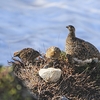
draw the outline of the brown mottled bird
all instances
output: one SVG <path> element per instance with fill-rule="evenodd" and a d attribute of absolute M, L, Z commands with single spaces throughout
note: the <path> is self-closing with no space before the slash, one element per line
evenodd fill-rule
<path fill-rule="evenodd" d="M 14 53 L 14 57 L 19 57 L 24 64 L 29 64 L 35 61 L 33 60 L 42 54 L 39 53 L 39 52 L 31 48 L 25 48 L 20 51 L 18 51 Z"/>
<path fill-rule="evenodd" d="M 61 52 L 61 50 L 57 47 L 53 46 L 49 48 L 48 48 L 46 52 L 46 57 L 49 58 L 55 59 L 59 57 Z"/>
<path fill-rule="evenodd" d="M 68 54 L 72 56 L 73 57 L 83 60 L 91 58 L 95 58 L 93 57 L 98 58 L 99 58 L 100 55 L 98 50 L 95 46 L 90 43 L 76 37 L 75 34 L 75 30 L 74 26 L 70 25 L 65 27 L 68 28 L 69 32 L 68 36 L 66 40 L 66 45 L 65 50 L 66 48 L 66 54 Z"/>

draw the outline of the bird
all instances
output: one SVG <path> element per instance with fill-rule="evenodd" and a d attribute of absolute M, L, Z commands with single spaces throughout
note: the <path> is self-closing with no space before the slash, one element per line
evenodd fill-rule
<path fill-rule="evenodd" d="M 69 25 L 65 27 L 69 30 L 69 33 L 66 39 L 65 49 L 67 55 L 68 54 L 75 58 L 82 60 L 84 60 L 92 58 L 99 58 L 100 56 L 99 50 L 92 44 L 82 39 L 76 37 L 75 32 L 75 27 L 71 25 Z"/>
<path fill-rule="evenodd" d="M 24 64 L 27 65 L 33 62 L 34 62 L 35 58 L 37 58 L 37 57 L 42 55 L 37 51 L 31 48 L 25 48 L 21 50 L 20 51 L 14 52 L 14 57 L 19 57 Z"/>
<path fill-rule="evenodd" d="M 45 57 L 46 56 L 48 58 L 54 59 L 58 59 L 60 56 L 61 51 L 58 47 L 53 46 L 49 47 L 46 51 Z"/>

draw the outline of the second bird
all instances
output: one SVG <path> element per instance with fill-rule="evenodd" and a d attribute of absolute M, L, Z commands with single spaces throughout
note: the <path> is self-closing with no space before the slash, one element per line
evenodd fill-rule
<path fill-rule="evenodd" d="M 60 57 L 61 50 L 57 47 L 53 46 L 51 46 L 51 47 L 47 49 L 46 53 L 46 57 L 49 58 L 56 59 Z"/>
<path fill-rule="evenodd" d="M 34 62 L 35 58 L 36 58 L 41 55 L 39 52 L 31 48 L 25 48 L 21 50 L 14 53 L 14 57 L 19 57 L 23 63 L 25 63 L 27 65 Z"/>

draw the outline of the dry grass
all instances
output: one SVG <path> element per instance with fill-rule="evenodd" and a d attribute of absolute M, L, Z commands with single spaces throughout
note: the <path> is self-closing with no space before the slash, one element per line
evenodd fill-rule
<path fill-rule="evenodd" d="M 12 63 L 13 67 L 14 67 L 13 71 L 16 76 L 21 80 L 34 96 L 35 99 L 38 100 L 57 100 L 53 98 L 55 98 L 58 96 L 65 96 L 71 100 L 100 100 L 100 63 L 95 63 L 93 62 L 89 64 L 87 64 L 83 66 L 78 66 L 74 64 L 71 64 L 66 61 L 66 58 L 62 59 L 62 58 L 58 60 L 54 60 L 50 59 L 49 60 L 44 57 L 42 58 L 40 58 L 33 63 L 33 65 L 25 66 L 24 65 L 26 64 L 24 64 L 20 61 L 14 59 L 14 60 Z M 62 75 L 59 81 L 55 83 L 47 83 L 43 80 L 42 80 L 38 74 L 39 69 L 43 68 L 46 64 L 48 64 L 52 66 L 52 67 L 59 68 L 62 70 Z"/>

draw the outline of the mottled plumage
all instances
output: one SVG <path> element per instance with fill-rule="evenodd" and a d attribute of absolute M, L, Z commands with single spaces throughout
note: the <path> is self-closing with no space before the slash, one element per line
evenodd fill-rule
<path fill-rule="evenodd" d="M 36 57 L 40 56 L 40 53 L 37 51 L 31 48 L 25 48 L 20 51 L 18 51 L 14 53 L 14 57 L 19 57 L 23 63 L 28 64 L 33 62 Z"/>
<path fill-rule="evenodd" d="M 46 52 L 46 56 L 47 58 L 51 58 L 55 59 L 59 57 L 61 52 L 61 50 L 57 47 L 51 46 L 53 47 L 48 48 Z"/>
<path fill-rule="evenodd" d="M 95 46 L 90 43 L 76 37 L 75 34 L 75 28 L 71 25 L 65 27 L 68 28 L 69 32 L 68 36 L 66 40 L 66 45 L 65 50 L 66 48 L 66 54 L 69 54 L 73 57 L 83 60 L 95 57 L 99 58 L 100 55 L 99 52 Z"/>

